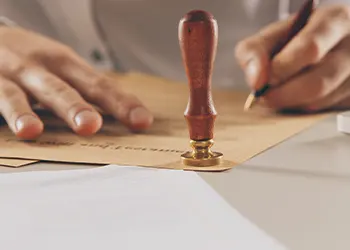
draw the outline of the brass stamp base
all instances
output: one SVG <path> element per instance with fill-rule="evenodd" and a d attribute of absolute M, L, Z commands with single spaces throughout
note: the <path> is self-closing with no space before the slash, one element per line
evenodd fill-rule
<path fill-rule="evenodd" d="M 209 167 L 222 164 L 223 154 L 218 152 L 213 152 L 209 149 L 211 148 L 213 144 L 213 140 L 197 141 L 193 141 L 192 139 L 190 143 L 193 150 L 191 152 L 187 152 L 181 155 L 181 159 L 183 164 L 188 166 L 201 167 Z"/>
<path fill-rule="evenodd" d="M 182 161 L 183 164 L 191 166 L 206 167 L 217 165 L 219 165 L 220 164 L 223 157 L 223 154 L 215 152 L 212 152 L 211 156 L 207 158 L 194 158 L 192 152 L 187 152 L 181 155 Z"/>

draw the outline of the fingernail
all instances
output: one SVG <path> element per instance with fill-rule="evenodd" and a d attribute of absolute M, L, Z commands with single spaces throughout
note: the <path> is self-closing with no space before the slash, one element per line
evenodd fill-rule
<path fill-rule="evenodd" d="M 248 80 L 248 83 L 252 86 L 254 86 L 255 83 L 258 75 L 258 63 L 256 59 L 251 59 L 248 63 L 245 70 L 246 76 Z"/>
<path fill-rule="evenodd" d="M 23 115 L 18 118 L 15 123 L 16 131 L 21 131 L 26 128 L 31 127 L 32 127 L 32 125 L 36 126 L 39 125 L 40 127 L 41 123 L 40 120 L 34 116 L 29 114 L 25 114 L 27 115 Z"/>
<path fill-rule="evenodd" d="M 87 110 L 86 110 L 79 112 L 74 118 L 74 119 L 76 126 L 80 127 L 84 125 L 95 123 L 96 121 L 100 119 L 100 116 L 95 112 Z"/>
<path fill-rule="evenodd" d="M 146 108 L 142 107 L 139 107 L 132 109 L 129 115 L 130 122 L 134 125 L 149 125 L 151 124 L 153 120 L 153 116 L 152 115 Z"/>

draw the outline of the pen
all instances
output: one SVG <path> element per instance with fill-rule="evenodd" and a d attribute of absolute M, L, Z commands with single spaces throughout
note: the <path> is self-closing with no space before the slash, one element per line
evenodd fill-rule
<path fill-rule="evenodd" d="M 295 21 L 291 27 L 290 31 L 288 35 L 282 42 L 278 43 L 274 49 L 272 51 L 270 56 L 270 60 L 272 60 L 290 41 L 304 28 L 308 21 L 317 3 L 317 1 L 313 0 L 307 0 L 300 10 L 297 15 Z M 245 110 L 249 110 L 256 102 L 259 98 L 266 94 L 266 93 L 271 87 L 270 83 L 266 83 L 263 87 L 259 89 L 254 92 L 250 93 L 245 103 L 244 108 Z"/>

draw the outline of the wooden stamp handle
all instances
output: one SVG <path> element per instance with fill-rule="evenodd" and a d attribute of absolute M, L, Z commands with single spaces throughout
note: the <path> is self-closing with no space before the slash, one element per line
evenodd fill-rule
<path fill-rule="evenodd" d="M 195 10 L 188 13 L 180 20 L 178 33 L 180 46 L 189 86 L 190 94 L 188 104 L 185 112 L 185 116 L 189 129 L 190 139 L 195 141 L 208 140 L 213 138 L 214 123 L 217 115 L 212 99 L 211 88 L 211 81 L 214 61 L 216 55 L 218 31 L 217 23 L 213 16 L 207 12 L 199 10 Z"/>

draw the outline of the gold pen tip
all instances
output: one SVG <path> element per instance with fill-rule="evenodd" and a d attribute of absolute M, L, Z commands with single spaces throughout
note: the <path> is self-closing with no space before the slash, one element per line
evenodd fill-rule
<path fill-rule="evenodd" d="M 244 106 L 244 110 L 246 111 L 250 110 L 256 101 L 256 99 L 254 95 L 252 94 L 250 94 L 247 99 Z"/>

